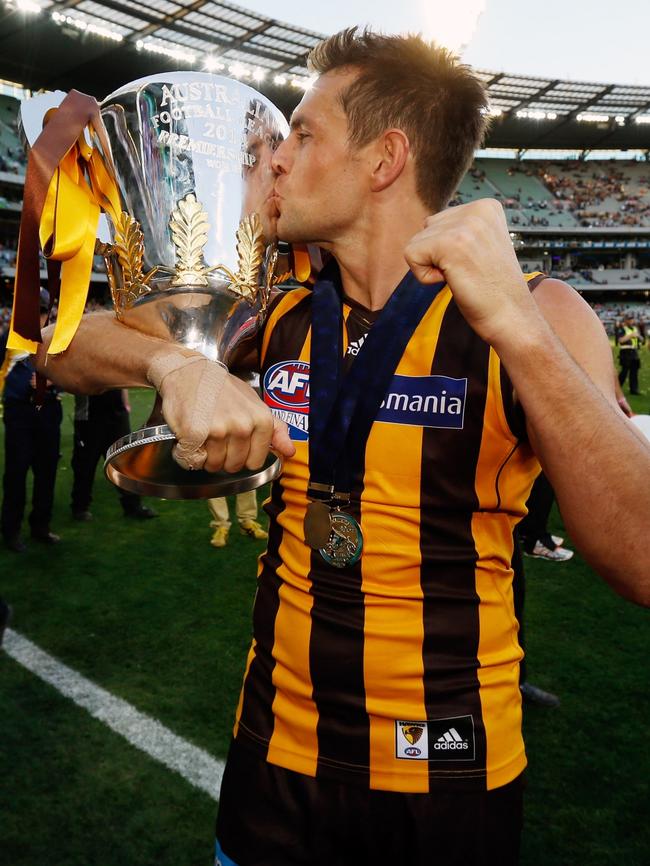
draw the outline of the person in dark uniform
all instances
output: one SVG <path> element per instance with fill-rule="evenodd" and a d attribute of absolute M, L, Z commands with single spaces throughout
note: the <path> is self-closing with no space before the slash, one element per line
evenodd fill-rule
<path fill-rule="evenodd" d="M 90 509 L 95 472 L 99 459 L 103 459 L 112 443 L 130 432 L 128 394 L 127 389 L 113 389 L 98 395 L 75 397 L 74 441 L 72 463 L 74 477 L 71 498 L 71 508 L 74 519 L 87 522 L 93 518 Z M 142 503 L 139 495 L 117 488 L 125 516 L 140 519 L 149 519 L 157 516 L 155 511 Z"/>
<path fill-rule="evenodd" d="M 561 562 L 569 561 L 573 556 L 573 551 L 563 546 L 564 539 L 551 534 L 548 529 L 548 522 L 555 497 L 555 493 L 545 474 L 541 471 L 534 483 L 526 505 L 527 513 L 521 521 L 517 529 L 525 554 L 535 558 L 543 558 L 550 561 Z"/>
<path fill-rule="evenodd" d="M 516 528 L 511 565 L 513 572 L 513 600 L 515 616 L 519 626 L 517 640 L 524 654 L 519 663 L 519 686 L 523 701 L 542 707 L 555 708 L 560 705 L 560 698 L 556 695 L 539 687 L 528 681 L 527 676 L 527 665 L 525 641 L 524 614 L 525 588 L 526 578 L 520 538 Z"/>
<path fill-rule="evenodd" d="M 639 388 L 638 373 L 640 366 L 639 348 L 642 344 L 641 334 L 632 315 L 627 314 L 624 318 L 622 327 L 617 336 L 617 341 L 619 348 L 619 361 L 620 365 L 619 382 L 622 388 L 629 373 L 629 384 L 630 394 L 636 395 L 640 394 Z"/>
<path fill-rule="evenodd" d="M 15 552 L 22 552 L 27 548 L 20 535 L 26 500 L 26 483 L 28 470 L 32 468 L 33 478 L 32 507 L 29 517 L 32 538 L 45 544 L 57 544 L 61 538 L 50 531 L 56 474 L 60 451 L 60 430 L 62 415 L 59 389 L 48 380 L 42 404 L 38 405 L 36 399 L 36 374 L 31 355 L 17 351 L 11 360 L 4 384 L 5 462 L 1 516 L 2 535 L 7 548 Z M 42 324 L 46 322 L 49 305 L 49 293 L 41 289 L 40 303 Z M 6 335 L 0 343 L 0 365 L 6 353 Z"/>

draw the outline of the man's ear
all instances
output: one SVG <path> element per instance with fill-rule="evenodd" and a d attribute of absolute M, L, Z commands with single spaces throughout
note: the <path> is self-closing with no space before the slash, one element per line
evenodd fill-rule
<path fill-rule="evenodd" d="M 390 186 L 402 173 L 407 163 L 410 151 L 410 146 L 408 138 L 402 130 L 396 128 L 387 130 L 377 139 L 373 155 L 374 161 L 371 179 L 371 188 L 373 192 L 379 192 Z"/>

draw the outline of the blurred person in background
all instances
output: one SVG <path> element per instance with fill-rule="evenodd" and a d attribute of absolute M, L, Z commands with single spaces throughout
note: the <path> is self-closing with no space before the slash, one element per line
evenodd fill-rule
<path fill-rule="evenodd" d="M 640 331 L 632 314 L 626 314 L 618 334 L 617 342 L 619 347 L 619 361 L 620 365 L 619 382 L 622 387 L 629 373 L 629 393 L 633 395 L 639 395 L 638 373 L 640 366 L 639 349 L 642 343 Z"/>
<path fill-rule="evenodd" d="M 264 540 L 268 538 L 268 534 L 257 520 L 258 514 L 257 492 L 253 490 L 235 495 L 235 512 L 241 533 L 255 540 Z M 208 499 L 208 505 L 213 517 L 210 525 L 214 530 L 210 543 L 214 548 L 223 548 L 227 543 L 231 524 L 227 499 L 223 497 Z M 242 380 L 247 382 L 259 396 L 260 392 L 259 374 L 255 373 L 246 373 L 241 376 Z"/>
<path fill-rule="evenodd" d="M 545 474 L 541 472 L 535 481 L 526 504 L 528 512 L 517 528 L 525 553 L 529 556 L 557 562 L 569 561 L 574 556 L 573 551 L 563 547 L 564 539 L 549 532 L 547 524 L 555 497 L 553 489 Z"/>
<path fill-rule="evenodd" d="M 12 613 L 12 608 L 4 598 L 0 596 L 0 648 L 2 645 L 5 631 L 11 619 Z M 3 414 L 3 404 L 1 400 L 4 389 L 4 383 L 9 365 L 13 352 L 5 348 L 5 354 L 4 359 L 0 365 L 0 418 Z M 4 310 L 0 308 L 0 348 L 6 344 L 6 334 L 8 327 L 8 321 L 5 321 Z"/>
<path fill-rule="evenodd" d="M 3 496 L 1 514 L 1 529 L 6 548 L 19 554 L 27 549 L 20 535 L 26 500 L 27 473 L 31 467 L 33 475 L 32 508 L 29 519 L 32 538 L 44 544 L 57 544 L 61 538 L 50 531 L 57 467 L 60 455 L 60 432 L 62 413 L 59 388 L 47 379 L 41 406 L 37 400 L 36 372 L 31 355 L 15 351 L 9 363 L 4 385 L 5 464 L 3 482 Z M 40 293 L 41 322 L 43 326 L 47 320 L 50 299 L 47 291 L 42 289 Z M 4 362 L 6 350 L 6 335 L 0 344 L 0 363 Z"/>
<path fill-rule="evenodd" d="M 2 645 L 5 631 L 8 626 L 12 616 L 12 607 L 0 596 L 0 648 Z"/>
<path fill-rule="evenodd" d="M 13 355 L 15 354 L 14 350 L 9 349 L 6 347 L 9 325 L 9 321 L 4 319 L 4 311 L 0 311 L 0 351 L 4 350 L 4 356 L 0 366 L 0 399 L 4 392 L 4 385 L 7 373 L 10 367 Z M 0 401 L 0 417 L 3 417 L 4 405 Z"/>
<path fill-rule="evenodd" d="M 522 698 L 525 702 L 547 708 L 556 708 L 561 704 L 558 696 L 528 681 L 527 676 L 527 653 L 525 640 L 524 617 L 525 589 L 525 568 L 520 545 L 517 541 L 516 532 L 511 566 L 513 570 L 513 599 L 515 616 L 519 625 L 518 636 L 518 642 L 524 654 L 519 665 L 519 685 Z"/>
<path fill-rule="evenodd" d="M 241 533 L 255 540 L 263 540 L 268 538 L 268 534 L 258 522 L 258 508 L 256 490 L 236 494 L 235 499 L 236 515 Z M 215 529 L 210 542 L 213 547 L 220 548 L 227 544 L 229 532 L 231 525 L 227 501 L 226 497 L 208 499 L 207 504 L 213 516 L 210 526 Z"/>
<path fill-rule="evenodd" d="M 89 521 L 93 518 L 90 509 L 96 467 L 113 443 L 130 432 L 130 408 L 127 389 L 112 389 L 101 394 L 88 396 L 75 395 L 74 440 L 72 460 L 73 482 L 71 497 L 71 507 L 73 518 L 79 521 Z M 150 519 L 157 516 L 155 511 L 142 503 L 139 495 L 116 488 L 125 517 L 139 519 Z"/>

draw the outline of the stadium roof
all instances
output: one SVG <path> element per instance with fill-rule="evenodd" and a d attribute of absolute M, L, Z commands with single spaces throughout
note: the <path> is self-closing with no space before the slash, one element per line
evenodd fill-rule
<path fill-rule="evenodd" d="M 81 89 L 101 98 L 126 81 L 163 70 L 207 67 L 246 78 L 287 111 L 296 104 L 307 75 L 305 61 L 309 51 L 323 35 L 217 0 L 3 0 L 4 10 L 0 20 L 0 76 L 32 89 Z M 526 149 L 535 148 L 601 149 L 650 148 L 650 87 L 574 82 L 479 71 L 488 89 L 494 119 L 487 144 L 491 147 Z"/>

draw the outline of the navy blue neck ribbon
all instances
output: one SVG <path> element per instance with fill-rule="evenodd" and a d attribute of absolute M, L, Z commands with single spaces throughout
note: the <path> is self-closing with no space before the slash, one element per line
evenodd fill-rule
<path fill-rule="evenodd" d="M 322 272 L 313 289 L 310 370 L 309 466 L 310 478 L 309 497 L 316 499 L 348 499 L 355 471 L 363 465 L 365 447 L 373 423 L 401 358 L 415 330 L 437 295 L 447 283 L 421 284 L 409 270 L 400 282 L 371 328 L 359 352 L 347 373 L 343 376 L 343 291 L 338 265 L 333 259 Z"/>

